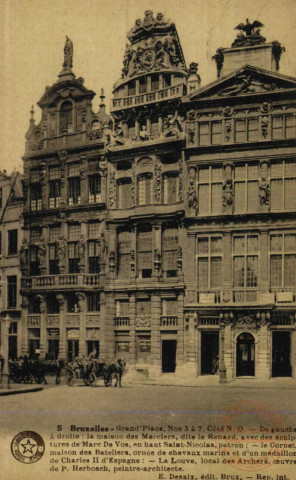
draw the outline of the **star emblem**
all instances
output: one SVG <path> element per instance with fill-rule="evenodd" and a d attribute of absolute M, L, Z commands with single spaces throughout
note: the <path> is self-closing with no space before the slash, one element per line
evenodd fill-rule
<path fill-rule="evenodd" d="M 36 445 L 35 443 L 31 443 L 30 440 L 29 438 L 25 444 L 20 444 L 20 446 L 24 449 L 23 454 L 27 452 L 28 452 L 33 454 L 33 448 L 37 446 Z"/>

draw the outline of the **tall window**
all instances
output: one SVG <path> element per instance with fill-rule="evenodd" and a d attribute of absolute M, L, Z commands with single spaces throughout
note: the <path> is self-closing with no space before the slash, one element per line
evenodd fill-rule
<path fill-rule="evenodd" d="M 258 176 L 259 176 L 258 165 L 244 164 L 246 165 L 241 165 L 235 166 L 234 173 L 234 196 L 235 200 L 234 202 L 235 212 L 254 212 L 258 211 L 259 207 L 259 199 Z"/>
<path fill-rule="evenodd" d="M 134 118 L 130 118 L 128 121 L 127 125 L 128 127 L 128 137 L 132 139 L 133 138 L 135 137 L 135 122 Z"/>
<path fill-rule="evenodd" d="M 73 131 L 73 106 L 71 102 L 70 101 L 66 101 L 61 105 L 60 114 L 60 134 L 72 133 Z"/>
<path fill-rule="evenodd" d="M 271 164 L 270 168 L 271 186 L 270 184 L 271 192 L 271 210 L 296 210 L 296 197 L 295 193 L 296 189 L 296 160 L 290 161 L 276 162 Z"/>
<path fill-rule="evenodd" d="M 131 207 L 132 203 L 131 190 L 131 186 L 132 186 L 130 178 L 123 178 L 119 180 L 118 179 L 117 187 L 118 191 L 117 200 L 117 208 L 127 208 Z"/>
<path fill-rule="evenodd" d="M 73 178 L 69 178 L 68 181 L 68 201 L 69 205 L 75 205 L 80 204 L 81 196 L 80 198 L 81 193 L 80 186 L 80 179 L 79 177 L 75 177 Z"/>
<path fill-rule="evenodd" d="M 234 287 L 242 287 L 246 288 L 257 287 L 258 271 L 258 235 L 239 235 L 233 237 L 233 275 Z"/>
<path fill-rule="evenodd" d="M 42 208 L 42 198 L 41 187 L 40 183 L 32 183 L 30 187 L 30 207 L 32 211 L 39 210 L 43 209 Z"/>
<path fill-rule="evenodd" d="M 57 252 L 57 248 L 56 244 L 52 244 L 54 245 L 49 245 L 48 254 L 49 252 L 49 274 L 52 275 L 57 274 L 59 273 L 58 262 Z"/>
<path fill-rule="evenodd" d="M 32 245 L 30 247 L 30 275 L 32 276 L 36 276 L 40 275 L 39 265 L 38 256 L 38 246 Z"/>
<path fill-rule="evenodd" d="M 147 92 L 147 78 L 145 75 L 144 77 L 140 77 L 139 82 L 139 93 L 142 94 Z"/>
<path fill-rule="evenodd" d="M 178 174 L 174 172 L 166 174 L 163 177 L 163 203 L 174 203 L 178 201 Z"/>
<path fill-rule="evenodd" d="M 222 167 L 203 167 L 199 168 L 198 175 L 198 187 L 199 209 L 199 215 L 218 214 L 222 213 Z"/>
<path fill-rule="evenodd" d="M 222 143 L 222 122 L 220 121 L 214 121 L 210 122 L 200 122 L 199 125 L 199 143 L 201 146 L 204 145 L 217 145 Z"/>
<path fill-rule="evenodd" d="M 75 293 L 69 293 L 67 297 L 67 311 L 71 313 L 75 313 L 78 312 L 79 308 L 78 307 L 78 301 L 77 297 Z"/>
<path fill-rule="evenodd" d="M 138 276 L 141 278 L 150 278 L 152 274 L 152 232 L 151 228 L 148 224 L 147 226 L 143 226 L 141 230 L 139 230 L 138 235 L 137 241 L 138 261 Z"/>
<path fill-rule="evenodd" d="M 248 138 L 247 137 L 248 142 L 258 141 L 258 118 L 250 118 L 248 119 L 247 128 L 248 128 L 247 132 Z"/>
<path fill-rule="evenodd" d="M 296 284 L 296 234 L 286 233 L 284 234 L 275 234 L 270 236 L 270 269 L 271 287 L 291 287 L 295 288 Z"/>
<path fill-rule="evenodd" d="M 162 268 L 163 272 L 166 277 L 173 277 L 177 276 L 177 264 L 178 242 L 178 229 L 176 228 L 169 227 L 164 229 L 162 236 Z"/>
<path fill-rule="evenodd" d="M 96 203 L 101 201 L 101 176 L 97 174 L 93 174 L 95 175 L 90 175 L 88 178 L 88 182 L 89 192 L 88 199 L 89 203 Z"/>
<path fill-rule="evenodd" d="M 153 181 L 152 174 L 148 173 L 137 176 L 138 177 L 138 204 L 140 205 L 144 205 L 151 204 L 152 202 L 152 195 Z"/>
<path fill-rule="evenodd" d="M 87 296 L 87 308 L 88 312 L 99 312 L 100 310 L 100 294 L 97 292 L 92 292 L 94 293 L 89 293 Z"/>
<path fill-rule="evenodd" d="M 128 84 L 128 96 L 131 96 L 136 94 L 136 85 L 135 81 L 130 81 Z"/>
<path fill-rule="evenodd" d="M 154 115 L 151 116 L 150 121 L 150 134 L 152 138 L 157 138 L 159 135 L 159 129 L 158 116 L 154 114 Z"/>
<path fill-rule="evenodd" d="M 158 74 L 154 74 L 152 75 L 151 76 L 151 91 L 154 91 L 159 89 L 159 76 Z"/>
<path fill-rule="evenodd" d="M 89 240 L 88 243 L 88 269 L 89 273 L 99 273 L 99 244 L 97 240 Z"/>
<path fill-rule="evenodd" d="M 118 231 L 118 251 L 117 249 L 118 256 L 118 277 L 125 278 L 129 277 L 130 269 L 130 263 L 131 241 L 131 231 Z"/>
<path fill-rule="evenodd" d="M 78 263 L 79 263 L 78 241 L 81 233 L 81 229 L 79 224 L 72 224 L 74 225 L 69 225 L 69 232 L 68 230 L 69 236 L 68 250 L 69 268 L 69 273 L 79 273 L 79 267 Z"/>
<path fill-rule="evenodd" d="M 235 142 L 238 143 L 245 142 L 246 140 L 246 119 L 236 119 L 235 122 Z"/>
<path fill-rule="evenodd" d="M 287 139 L 294 138 L 296 138 L 296 115 L 287 115 L 286 118 L 285 130 L 286 136 Z"/>
<path fill-rule="evenodd" d="M 274 115 L 272 118 L 272 139 L 276 140 L 277 139 L 281 139 L 283 138 L 284 128 L 284 116 L 282 115 Z"/>
<path fill-rule="evenodd" d="M 17 276 L 13 275 L 14 276 L 8 276 L 7 279 L 7 308 L 16 308 L 17 306 Z"/>
<path fill-rule="evenodd" d="M 222 237 L 201 237 L 197 239 L 197 278 L 198 288 L 201 290 L 205 290 L 219 288 L 221 287 L 222 279 Z"/>
<path fill-rule="evenodd" d="M 49 181 L 49 208 L 56 208 L 60 206 L 61 194 L 61 184 L 60 180 L 53 180 Z"/>
<path fill-rule="evenodd" d="M 18 230 L 16 229 L 12 229 L 14 230 L 8 230 L 8 255 L 13 255 L 17 254 L 18 250 Z"/>

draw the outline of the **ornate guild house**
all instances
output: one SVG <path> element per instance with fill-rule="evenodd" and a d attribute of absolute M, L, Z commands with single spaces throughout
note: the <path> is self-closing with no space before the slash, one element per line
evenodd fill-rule
<path fill-rule="evenodd" d="M 245 378 L 263 381 L 276 377 L 294 377 L 296 354 L 296 150 L 296 79 L 279 73 L 280 59 L 284 49 L 278 41 L 268 42 L 261 34 L 262 24 L 257 21 L 238 24 L 239 33 L 230 47 L 218 49 L 213 58 L 217 67 L 217 80 L 202 87 L 197 63 L 186 64 L 175 25 L 160 13 L 146 12 L 128 33 L 120 79 L 114 84 L 111 112 L 106 114 L 103 90 L 98 113 L 92 107 L 94 92 L 86 88 L 82 77 L 76 77 L 72 71 L 73 43 L 66 37 L 63 66 L 56 83 L 46 89 L 38 104 L 42 111 L 42 121 L 36 126 L 32 109 L 24 158 L 24 239 L 20 253 L 22 260 L 22 320 L 21 353 L 39 354 L 40 358 L 72 358 L 90 355 L 107 359 L 124 358 L 135 377 L 141 374 L 153 378 L 170 372 L 175 377 L 200 377 L 223 383 Z"/>

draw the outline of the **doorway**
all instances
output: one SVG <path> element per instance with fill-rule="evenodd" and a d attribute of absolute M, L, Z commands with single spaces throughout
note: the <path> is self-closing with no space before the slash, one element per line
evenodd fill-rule
<path fill-rule="evenodd" d="M 290 355 L 291 341 L 290 332 L 278 331 L 274 331 L 272 334 L 272 377 L 291 377 L 292 373 L 292 370 L 290 362 Z"/>
<path fill-rule="evenodd" d="M 58 359 L 59 349 L 59 340 L 57 339 L 51 339 L 49 340 L 48 341 L 48 358 L 51 360 L 56 360 Z"/>
<path fill-rule="evenodd" d="M 218 369 L 219 342 L 219 331 L 202 331 L 201 334 L 201 375 L 213 375 L 217 373 Z"/>
<path fill-rule="evenodd" d="M 171 373 L 175 372 L 176 366 L 176 356 L 177 340 L 162 340 L 162 372 L 165 373 Z"/>
<path fill-rule="evenodd" d="M 98 358 L 99 356 L 99 341 L 93 340 L 85 342 L 87 343 L 87 356 L 93 358 Z"/>
<path fill-rule="evenodd" d="M 237 341 L 237 376 L 255 376 L 255 344 L 254 337 L 249 333 L 243 333 L 238 336 Z"/>
<path fill-rule="evenodd" d="M 68 361 L 71 362 L 74 358 L 78 356 L 79 348 L 79 340 L 68 340 Z"/>
<path fill-rule="evenodd" d="M 17 337 L 15 336 L 11 336 L 10 334 L 9 338 L 9 342 L 8 357 L 13 360 L 17 358 Z"/>

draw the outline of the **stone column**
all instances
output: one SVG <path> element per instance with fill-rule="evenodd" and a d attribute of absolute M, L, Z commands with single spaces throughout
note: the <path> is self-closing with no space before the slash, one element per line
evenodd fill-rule
<path fill-rule="evenodd" d="M 161 307 L 160 299 L 159 295 L 152 294 L 151 299 L 151 365 L 149 369 L 149 374 L 151 377 L 155 376 L 159 376 L 161 373 L 161 340 L 160 329 Z"/>
<path fill-rule="evenodd" d="M 161 273 L 161 225 L 157 224 L 152 226 L 152 237 L 153 259 L 153 276 L 156 280 L 160 277 Z"/>
<path fill-rule="evenodd" d="M 269 312 L 261 312 L 261 315 L 258 311 L 258 317 L 260 317 L 256 319 L 260 322 L 260 328 L 258 332 L 257 340 L 255 347 L 256 347 L 255 354 L 255 374 L 258 379 L 266 381 L 270 379 L 271 373 L 271 353 L 269 347 L 269 343 L 268 338 L 271 334 L 271 333 L 268 327 L 269 325 L 269 320 L 270 316 Z"/>
<path fill-rule="evenodd" d="M 39 357 L 42 361 L 45 357 L 45 355 L 47 348 L 47 344 L 46 346 L 47 341 L 46 328 L 46 302 L 44 294 L 39 296 L 40 300 L 40 352 Z"/>
<path fill-rule="evenodd" d="M 21 355 L 23 356 L 27 353 L 28 349 L 28 329 L 27 325 L 28 313 L 28 300 L 27 296 L 22 296 L 21 313 L 21 322 L 20 326 L 21 334 Z"/>
<path fill-rule="evenodd" d="M 60 322 L 59 327 L 59 351 L 58 358 L 66 360 L 67 348 L 67 338 L 65 324 L 65 299 L 63 295 L 58 293 L 57 298 L 57 299 L 59 303 L 59 318 Z"/>
<path fill-rule="evenodd" d="M 222 282 L 222 286 L 223 290 L 222 297 L 224 304 L 228 303 L 232 301 L 232 289 L 233 285 L 232 280 L 232 239 L 230 233 L 224 233 L 222 241 L 223 257 Z"/>
<path fill-rule="evenodd" d="M 136 322 L 135 324 L 136 318 L 136 300 L 135 295 L 133 292 L 130 297 L 129 306 L 130 328 L 130 338 L 129 359 L 132 369 L 135 365 L 137 360 L 136 343 Z"/>
<path fill-rule="evenodd" d="M 268 255 L 268 231 L 261 231 L 259 239 L 259 250 L 260 254 L 259 259 L 259 266 L 258 291 L 264 291 L 269 292 L 268 266 L 269 262 Z"/>
<path fill-rule="evenodd" d="M 178 307 L 177 311 L 178 321 L 177 346 L 176 365 L 176 374 L 181 369 L 183 372 L 184 368 L 184 356 L 185 352 L 184 339 L 184 320 L 183 315 L 184 297 L 183 293 L 179 293 L 178 298 Z"/>
<path fill-rule="evenodd" d="M 190 311 L 185 314 L 184 335 L 184 346 L 186 363 L 185 363 L 183 371 L 186 376 L 196 377 L 199 366 L 198 363 L 198 332 L 197 328 L 198 322 L 198 317 L 197 313 L 193 311 Z"/>
<path fill-rule="evenodd" d="M 79 356 L 81 357 L 86 354 L 86 324 L 85 319 L 86 301 L 85 294 L 81 292 L 76 292 L 76 296 L 78 300 L 79 322 Z"/>
<path fill-rule="evenodd" d="M 87 164 L 87 159 L 84 155 L 80 157 L 81 162 L 80 171 L 80 181 L 81 183 L 80 188 L 81 204 L 89 203 L 88 202 L 88 188 L 87 169 L 88 165 Z"/>

